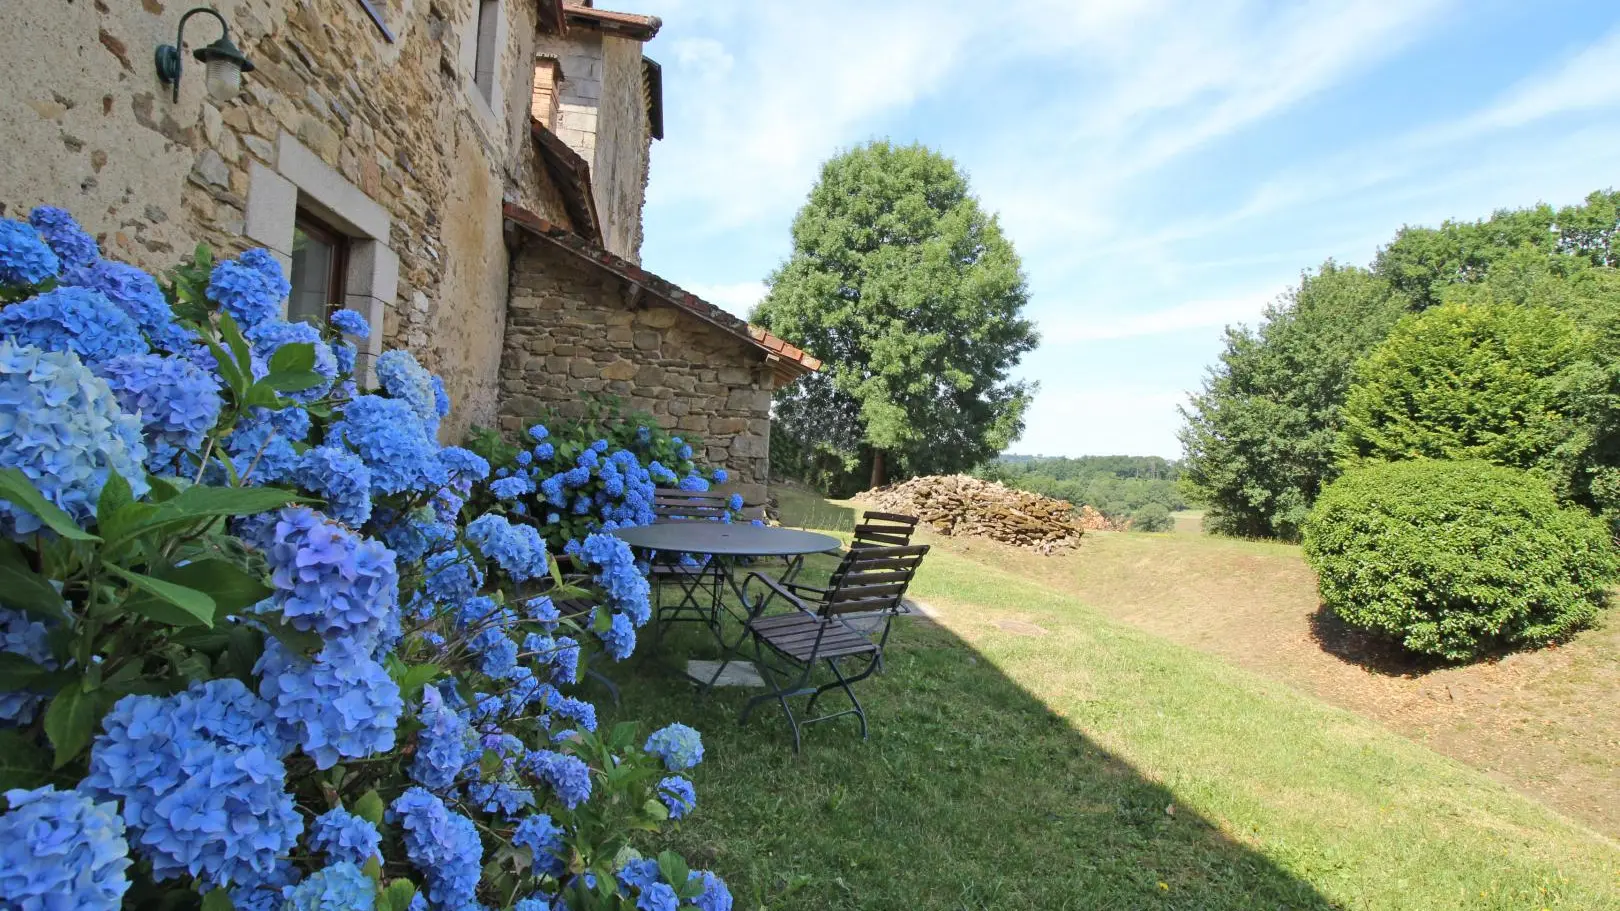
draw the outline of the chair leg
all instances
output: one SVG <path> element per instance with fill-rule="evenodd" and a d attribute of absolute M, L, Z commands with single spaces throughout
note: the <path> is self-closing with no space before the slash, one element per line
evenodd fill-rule
<path fill-rule="evenodd" d="M 783 689 L 775 674 L 765 661 L 763 651 L 756 641 L 757 668 L 763 678 L 771 688 L 773 692 L 750 698 L 739 717 L 739 725 L 744 725 L 755 707 L 772 699 L 777 701 L 789 724 L 793 735 L 793 749 L 796 754 L 801 751 L 801 730 L 799 722 L 794 717 L 787 699 L 788 695 L 802 691 L 809 678 L 813 665 L 807 665 L 797 684 L 791 688 Z"/>
<path fill-rule="evenodd" d="M 837 659 L 826 659 L 826 664 L 835 676 L 835 681 L 818 687 L 813 694 L 806 708 L 806 714 L 812 712 L 815 704 L 820 695 L 835 688 L 841 688 L 852 703 L 854 713 L 859 720 L 861 727 L 861 734 L 863 741 L 868 739 L 868 725 L 864 710 L 850 685 L 870 675 L 878 664 L 881 654 L 873 658 L 865 671 L 856 677 L 846 679 L 837 663 Z M 828 717 L 836 717 L 837 713 Z"/>

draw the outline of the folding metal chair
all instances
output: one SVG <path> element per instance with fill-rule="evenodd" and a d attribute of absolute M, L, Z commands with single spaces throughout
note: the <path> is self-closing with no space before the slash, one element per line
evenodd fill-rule
<path fill-rule="evenodd" d="M 723 567 L 713 560 L 698 563 L 689 555 L 665 553 L 652 554 L 649 577 L 655 592 L 655 636 L 661 635 L 662 624 L 670 622 L 701 621 L 713 626 L 717 623 L 725 579 Z M 729 495 L 708 491 L 691 491 L 661 488 L 655 490 L 653 508 L 656 524 L 695 521 L 720 521 L 729 511 Z M 665 603 L 666 592 L 678 592 L 679 596 L 673 605 Z"/>
<path fill-rule="evenodd" d="M 828 587 L 836 586 L 854 558 L 863 550 L 878 547 L 903 547 L 909 545 L 919 521 L 918 517 L 881 512 L 867 512 L 856 528 L 849 548 L 829 580 Z M 827 589 L 787 580 L 784 586 L 802 597 L 820 599 Z M 890 626 L 889 617 L 884 617 L 880 626 L 881 634 L 877 639 L 880 648 L 885 645 Z M 890 614 L 908 612 L 904 605 L 900 603 Z M 878 672 L 882 673 L 882 663 L 880 658 Z"/>
<path fill-rule="evenodd" d="M 875 673 L 879 665 L 888 633 L 887 627 L 930 546 L 918 545 L 898 547 L 873 545 L 852 550 L 835 581 L 814 598 L 808 598 L 757 572 L 750 575 L 743 590 L 756 581 L 795 607 L 790 613 L 755 617 L 746 627 L 756 645 L 757 668 L 772 692 L 750 699 L 738 720 L 744 724 L 755 707 L 773 699 L 779 704 L 793 732 L 795 753 L 801 748 L 801 726 L 853 714 L 859 718 L 863 741 L 868 735 L 867 717 L 851 686 Z M 850 701 L 851 708 L 802 720 L 796 719 L 788 700 L 800 696 L 810 696 L 804 711 L 812 714 L 820 695 L 839 688 Z M 878 641 L 847 623 L 846 615 L 882 613 L 885 627 Z M 833 675 L 834 681 L 817 686 L 810 685 L 818 664 L 824 664 Z M 857 673 L 847 676 L 839 662 L 852 658 L 865 661 Z M 773 667 L 767 651 L 786 666 Z"/>

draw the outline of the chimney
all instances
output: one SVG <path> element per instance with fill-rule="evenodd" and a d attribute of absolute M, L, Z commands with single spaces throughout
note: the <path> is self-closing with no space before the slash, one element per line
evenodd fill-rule
<path fill-rule="evenodd" d="M 560 83 L 565 79 L 560 64 L 556 58 L 548 56 L 538 56 L 536 60 L 531 111 L 532 117 L 548 129 L 556 130 L 559 108 Z"/>

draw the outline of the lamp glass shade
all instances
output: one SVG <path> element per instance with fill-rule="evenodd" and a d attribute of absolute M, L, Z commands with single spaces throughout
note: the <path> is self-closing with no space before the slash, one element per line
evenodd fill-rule
<path fill-rule="evenodd" d="M 242 81 L 242 69 L 238 61 L 222 56 L 216 56 L 207 60 L 205 67 L 205 84 L 208 95 L 216 101 L 223 102 L 231 100 L 241 91 Z"/>

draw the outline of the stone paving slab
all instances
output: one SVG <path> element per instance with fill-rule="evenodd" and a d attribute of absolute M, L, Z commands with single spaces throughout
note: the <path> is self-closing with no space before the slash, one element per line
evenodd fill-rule
<path fill-rule="evenodd" d="M 752 662 L 734 660 L 728 664 L 714 685 L 718 687 L 747 687 L 764 688 L 765 682 Z M 693 680 L 708 681 L 722 662 L 712 660 L 688 660 L 687 673 Z"/>

